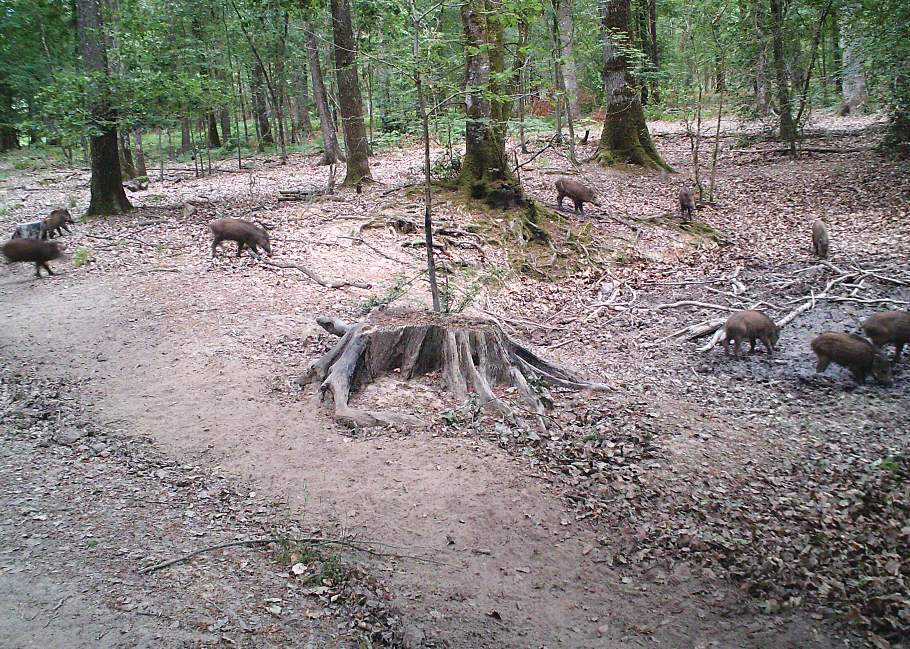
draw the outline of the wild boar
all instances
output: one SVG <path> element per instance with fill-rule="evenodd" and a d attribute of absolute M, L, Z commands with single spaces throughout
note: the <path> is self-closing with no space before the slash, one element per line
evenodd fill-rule
<path fill-rule="evenodd" d="M 43 265 L 49 276 L 54 274 L 48 265 L 48 261 L 59 258 L 62 253 L 57 243 L 27 238 L 18 238 L 6 242 L 2 247 L 2 251 L 9 263 L 26 262 L 34 262 L 36 269 L 36 276 L 40 278 L 40 269 Z"/>
<path fill-rule="evenodd" d="M 576 214 L 583 215 L 583 203 L 588 202 L 600 207 L 601 203 L 597 198 L 595 192 L 591 189 L 576 181 L 565 178 L 561 178 L 554 183 L 557 190 L 557 200 L 558 208 L 562 209 L 563 200 L 567 196 L 573 200 Z"/>
<path fill-rule="evenodd" d="M 878 382 L 884 385 L 889 385 L 892 378 L 891 367 L 883 353 L 869 341 L 859 335 L 831 332 L 825 332 L 814 339 L 810 344 L 811 348 L 818 358 L 816 372 L 820 373 L 824 371 L 832 361 L 848 369 L 852 374 L 858 383 L 864 384 L 867 373 L 872 374 Z"/>
<path fill-rule="evenodd" d="M 41 239 L 53 238 L 57 234 L 62 235 L 62 231 L 71 232 L 67 225 L 75 223 L 71 215 L 67 209 L 57 209 L 52 212 L 50 216 L 41 221 Z"/>
<path fill-rule="evenodd" d="M 812 237 L 813 251 L 815 255 L 822 259 L 826 258 L 828 254 L 829 244 L 827 229 L 823 221 L 817 219 L 812 226 Z"/>
<path fill-rule="evenodd" d="M 879 348 L 892 342 L 895 346 L 895 354 L 892 362 L 896 363 L 899 361 L 904 344 L 910 343 L 910 313 L 899 311 L 889 311 L 876 314 L 864 322 L 861 327 L 872 342 Z"/>
<path fill-rule="evenodd" d="M 751 344 L 750 353 L 755 351 L 756 340 L 761 340 L 767 350 L 769 355 L 773 355 L 774 347 L 779 339 L 780 329 L 769 317 L 760 311 L 748 310 L 742 310 L 732 313 L 724 326 L 726 337 L 724 343 L 726 356 L 729 356 L 729 347 L 731 340 L 734 344 L 734 353 L 736 358 L 740 360 L 740 349 L 742 341 L 748 339 Z"/>
<path fill-rule="evenodd" d="M 226 240 L 236 241 L 238 245 L 237 257 L 241 256 L 244 244 L 258 257 L 259 253 L 257 246 L 261 247 L 271 257 L 271 248 L 268 233 L 249 222 L 243 220 L 231 218 L 222 218 L 210 223 L 209 226 L 214 236 L 212 247 L 212 257 L 215 256 L 216 248 L 221 241 Z"/>
<path fill-rule="evenodd" d="M 681 216 L 684 221 L 691 221 L 696 207 L 695 196 L 692 190 L 688 188 L 682 188 L 679 192 L 679 201 Z"/>

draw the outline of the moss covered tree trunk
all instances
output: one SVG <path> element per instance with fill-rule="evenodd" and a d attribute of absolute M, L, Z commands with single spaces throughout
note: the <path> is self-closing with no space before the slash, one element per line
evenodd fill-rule
<path fill-rule="evenodd" d="M 600 164 L 608 166 L 618 163 L 628 163 L 654 169 L 671 170 L 656 150 L 651 140 L 644 117 L 636 82 L 633 76 L 631 62 L 626 53 L 632 42 L 632 18 L 629 0 L 601 0 L 601 18 L 603 26 L 604 52 L 604 70 L 606 113 L 600 146 L 595 158 Z"/>
<path fill-rule="evenodd" d="M 466 149 L 459 185 L 475 199 L 486 199 L 493 203 L 507 207 L 521 201 L 521 191 L 510 170 L 505 151 L 506 126 L 512 102 L 501 99 L 505 49 L 500 3 L 495 0 L 470 0 L 461 7 L 465 41 L 466 71 L 466 95 L 465 99 L 466 121 Z"/>
<path fill-rule="evenodd" d="M 99 133 L 91 138 L 90 149 L 92 172 L 90 184 L 90 203 L 86 215 L 122 214 L 133 209 L 125 194 L 120 164 L 116 121 L 118 115 L 103 99 L 91 107 L 91 118 Z M 83 68 L 90 74 L 95 75 L 96 83 L 103 84 L 105 75 L 109 73 L 104 32 L 103 5 L 101 0 L 76 0 L 77 25 Z M 97 88 L 95 97 L 105 97 L 109 95 L 105 88 Z"/>
<path fill-rule="evenodd" d="M 367 137 L 363 116 L 363 104 L 355 53 L 357 49 L 352 24 L 350 0 L 331 0 L 331 9 L 335 49 L 336 75 L 338 87 L 338 96 L 347 157 L 347 169 L 344 185 L 351 186 L 366 180 L 372 180 L 369 164 L 369 141 Z"/>

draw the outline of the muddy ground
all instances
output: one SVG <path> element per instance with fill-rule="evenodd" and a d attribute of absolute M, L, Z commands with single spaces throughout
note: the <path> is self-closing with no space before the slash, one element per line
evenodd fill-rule
<path fill-rule="evenodd" d="M 130 216 L 77 223 L 67 242 L 72 258 L 50 263 L 59 275 L 38 281 L 26 265 L 0 268 L 0 423 L 3 439 L 0 467 L 0 646 L 27 646 L 472 647 L 811 647 L 900 645 L 909 621 L 906 450 L 910 420 L 909 361 L 895 365 L 892 385 L 859 385 L 836 365 L 818 376 L 808 342 L 822 330 L 854 331 L 868 315 L 910 302 L 909 170 L 875 152 L 881 125 L 873 119 L 826 119 L 811 124 L 812 144 L 825 151 L 789 161 L 751 125 L 727 124 L 714 203 L 696 211 L 697 229 L 678 227 L 674 194 L 692 179 L 686 140 L 675 125 L 652 125 L 659 148 L 680 176 L 584 168 L 583 178 L 606 199 L 583 218 L 565 212 L 553 221 L 554 249 L 519 253 L 512 215 L 469 210 L 448 196 L 437 205 L 437 224 L 479 236 L 451 235 L 443 253 L 453 304 L 491 315 L 542 356 L 614 387 L 605 393 L 554 391 L 553 424 L 546 433 L 515 430 L 475 407 L 452 402 L 434 375 L 404 385 L 386 378 L 360 392 L 357 403 L 419 415 L 429 425 L 411 430 L 349 430 L 334 423 L 314 387 L 298 388 L 295 379 L 336 341 L 314 323 L 319 314 L 355 321 L 405 288 L 393 305 L 419 307 L 428 301 L 420 250 L 399 217 L 421 220 L 418 197 L 397 188 L 419 177 L 420 151 L 380 153 L 371 161 L 378 184 L 319 203 L 277 202 L 278 190 L 313 188 L 326 180 L 314 157 L 256 161 L 252 170 L 197 177 L 177 168 L 130 199 L 141 208 Z M 77 215 L 88 203 L 88 173 L 42 166 L 3 173 L 0 231 L 67 205 Z M 738 362 L 674 332 L 755 305 L 779 320 L 828 287 L 828 294 L 785 326 L 773 359 L 762 350 Z M 275 261 L 303 264 L 325 279 L 369 283 L 371 288 L 326 289 L 295 269 L 276 269 L 225 246 L 212 260 L 206 223 L 219 216 L 253 217 L 270 225 Z M 522 173 L 525 188 L 552 207 L 564 160 L 544 155 Z M 829 265 L 812 258 L 807 231 L 816 218 L 825 218 L 833 239 Z M 227 546 L 151 573 L 141 569 L 198 549 L 249 539 L 263 544 Z M 297 548 L 270 539 L 316 539 Z M 509 269 L 520 255 L 526 275 Z"/>

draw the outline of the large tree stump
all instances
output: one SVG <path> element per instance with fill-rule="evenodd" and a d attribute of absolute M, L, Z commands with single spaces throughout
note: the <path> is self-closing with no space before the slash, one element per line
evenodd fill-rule
<path fill-rule="evenodd" d="M 589 382 L 570 371 L 546 362 L 507 336 L 497 324 L 489 320 L 466 316 L 387 310 L 372 315 L 364 321 L 351 326 L 331 317 L 316 320 L 328 331 L 341 336 L 341 340 L 297 380 L 303 386 L 317 380 L 321 382 L 321 394 L 324 399 L 330 392 L 334 402 L 336 418 L 351 426 L 388 425 L 401 428 L 423 426 L 432 423 L 412 415 L 354 409 L 347 404 L 351 393 L 384 374 L 397 370 L 403 379 L 440 370 L 446 387 L 458 401 L 464 402 L 471 392 L 476 393 L 482 406 L 500 413 L 524 427 L 528 426 L 524 419 L 494 393 L 494 387 L 513 387 L 539 428 L 546 431 L 544 399 L 528 383 L 579 389 L 607 390 L 606 385 Z"/>

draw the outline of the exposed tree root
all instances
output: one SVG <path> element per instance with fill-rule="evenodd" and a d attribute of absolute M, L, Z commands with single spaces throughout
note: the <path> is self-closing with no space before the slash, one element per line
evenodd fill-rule
<path fill-rule="evenodd" d="M 323 397 L 330 392 L 334 400 L 336 417 L 350 426 L 388 425 L 401 428 L 428 425 L 432 423 L 410 415 L 354 409 L 348 405 L 349 395 L 356 389 L 393 370 L 398 370 L 402 379 L 440 370 L 445 386 L 459 402 L 467 401 L 469 393 L 476 393 L 482 406 L 495 411 L 522 427 L 529 426 L 512 408 L 495 393 L 494 388 L 503 386 L 513 388 L 541 430 L 546 430 L 545 412 L 550 400 L 545 392 L 537 392 L 528 383 L 577 389 L 609 390 L 608 386 L 587 381 L 572 372 L 546 362 L 507 336 L 496 323 L 480 318 L 388 310 L 373 315 L 367 320 L 350 326 L 334 318 L 322 317 L 316 321 L 328 331 L 343 337 L 297 381 L 302 386 L 319 379 Z"/>
<path fill-rule="evenodd" d="M 260 263 L 280 268 L 291 269 L 296 269 L 303 273 L 312 279 L 317 283 L 325 287 L 335 289 L 351 286 L 359 288 L 368 289 L 372 288 L 370 284 L 354 281 L 343 280 L 332 282 L 327 281 L 310 269 L 302 265 L 298 264 L 273 261 L 259 257 Z"/>

